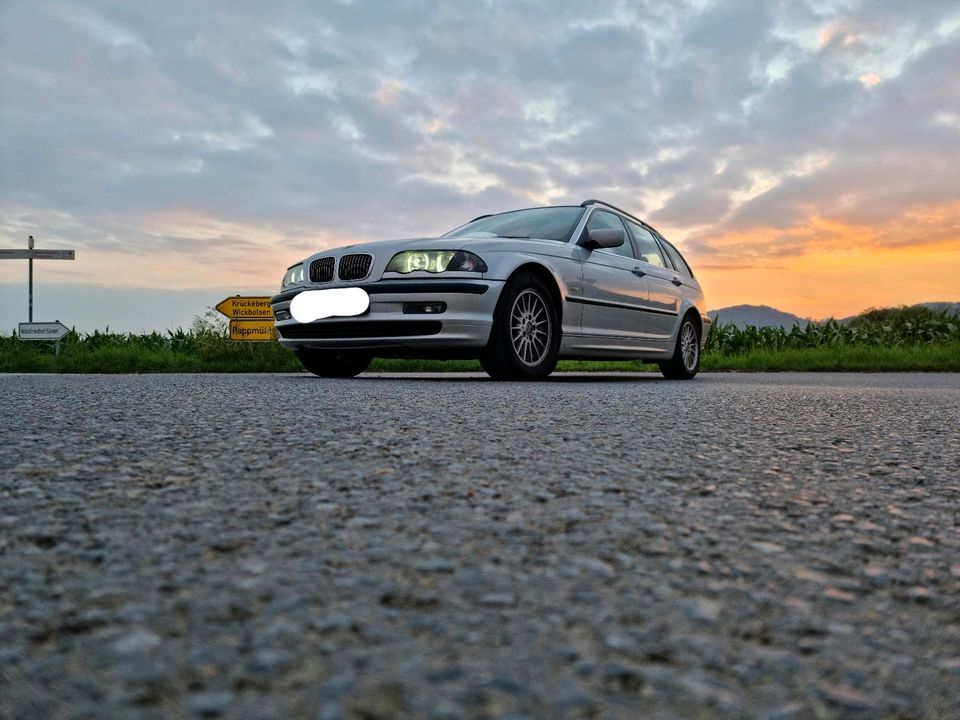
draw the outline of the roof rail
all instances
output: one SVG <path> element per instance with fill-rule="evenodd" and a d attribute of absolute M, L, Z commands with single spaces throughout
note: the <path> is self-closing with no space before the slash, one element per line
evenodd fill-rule
<path fill-rule="evenodd" d="M 597 199 L 588 199 L 581 203 L 581 207 L 585 208 L 590 205 L 601 205 L 614 210 L 622 214 L 631 218 L 643 226 L 653 231 L 659 235 L 660 234 L 652 225 L 630 213 L 610 203 Z"/>
<path fill-rule="evenodd" d="M 599 204 L 615 210 L 620 213 L 628 216 L 644 224 L 643 221 L 632 214 L 610 203 L 597 199 L 588 199 L 581 203 L 581 207 L 586 207 L 589 205 Z"/>
<path fill-rule="evenodd" d="M 478 216 L 474 218 L 467 223 L 468 224 L 487 217 L 490 217 L 494 214 L 491 213 Z"/>

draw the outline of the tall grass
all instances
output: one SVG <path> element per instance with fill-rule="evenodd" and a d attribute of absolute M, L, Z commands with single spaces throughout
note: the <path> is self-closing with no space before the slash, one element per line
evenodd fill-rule
<path fill-rule="evenodd" d="M 702 370 L 707 371 L 777 372 L 790 371 L 819 372 L 825 371 L 844 372 L 960 372 L 960 341 L 903 346 L 871 345 L 859 344 L 797 348 L 767 349 L 760 348 L 736 353 L 705 352 L 702 359 Z"/>
<path fill-rule="evenodd" d="M 872 311 L 844 325 L 833 320 L 790 329 L 747 327 L 741 330 L 719 318 L 711 327 L 702 361 L 703 370 L 768 371 L 960 371 L 960 321 L 956 315 L 914 307 Z M 249 343 L 229 341 L 227 322 L 212 310 L 194 319 L 191 328 L 145 334 L 102 332 L 83 334 L 71 331 L 62 341 L 60 356 L 55 358 L 52 343 L 22 341 L 14 335 L 0 338 L 0 372 L 129 373 L 172 372 L 295 372 L 303 370 L 295 357 L 278 343 L 264 342 Z M 370 371 L 406 372 L 480 371 L 477 361 L 396 360 L 376 359 Z M 578 372 L 657 370 L 656 366 L 637 362 L 561 361 L 557 370 Z"/>
<path fill-rule="evenodd" d="M 128 373 L 145 372 L 293 372 L 301 369 L 300 364 L 292 354 L 277 343 L 265 342 L 234 342 L 229 339 L 227 322 L 211 310 L 196 318 L 188 331 L 181 328 L 164 333 L 154 332 L 147 334 L 115 333 L 108 330 L 82 334 L 72 331 L 60 341 L 60 357 L 55 357 L 52 342 L 23 342 L 15 335 L 0 338 L 0 372 Z"/>
<path fill-rule="evenodd" d="M 789 330 L 778 327 L 762 327 L 748 326 L 742 329 L 730 324 L 724 324 L 721 316 L 710 328 L 707 346 L 709 352 L 729 356 L 758 350 L 777 351 L 788 349 L 832 348 L 854 346 L 909 347 L 960 341 L 960 320 L 957 315 L 946 311 L 937 312 L 921 306 L 870 311 L 843 325 L 833 319 L 820 323 L 811 322 L 805 328 L 795 325 Z"/>

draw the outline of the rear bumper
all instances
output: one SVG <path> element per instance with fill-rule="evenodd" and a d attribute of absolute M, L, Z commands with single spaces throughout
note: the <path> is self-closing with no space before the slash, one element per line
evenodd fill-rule
<path fill-rule="evenodd" d="M 359 284 L 370 296 L 370 310 L 362 316 L 326 319 L 306 324 L 290 319 L 276 322 L 280 343 L 291 350 L 302 348 L 331 349 L 363 349 L 388 353 L 395 351 L 409 355 L 421 351 L 428 356 L 436 352 L 480 349 L 488 343 L 494 310 L 504 282 L 489 280 L 467 280 L 419 279 L 415 280 L 393 280 Z M 298 293 L 317 287 L 302 287 L 280 293 L 271 299 L 274 315 L 281 310 L 289 310 L 290 302 Z M 404 304 L 419 303 L 445 303 L 446 311 L 436 314 L 404 314 Z"/>

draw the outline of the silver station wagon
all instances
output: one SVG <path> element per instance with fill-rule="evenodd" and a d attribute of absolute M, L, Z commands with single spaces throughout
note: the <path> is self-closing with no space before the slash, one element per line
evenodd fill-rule
<path fill-rule="evenodd" d="M 649 224 L 607 203 L 591 199 L 579 205 L 530 208 L 479 217 L 439 237 L 365 243 L 320 252 L 289 268 L 272 303 L 280 342 L 295 353 L 306 369 L 323 377 L 352 377 L 366 369 L 373 357 L 440 358 L 478 358 L 489 376 L 506 380 L 542 380 L 554 370 L 558 359 L 644 360 L 657 363 L 668 379 L 692 379 L 697 373 L 709 323 L 702 289 L 680 252 Z"/>

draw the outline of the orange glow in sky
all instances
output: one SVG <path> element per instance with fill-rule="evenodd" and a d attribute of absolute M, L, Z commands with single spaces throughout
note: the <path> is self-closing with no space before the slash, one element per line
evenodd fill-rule
<path fill-rule="evenodd" d="M 896 220 L 877 225 L 853 224 L 813 216 L 806 224 L 787 229 L 763 228 L 708 237 L 711 254 L 688 250 L 688 254 L 703 286 L 711 309 L 741 304 L 766 304 L 807 318 L 846 317 L 870 308 L 934 301 L 956 301 L 960 296 L 960 203 L 919 208 Z"/>
<path fill-rule="evenodd" d="M 741 304 L 764 304 L 809 318 L 846 317 L 870 308 L 912 304 L 922 301 L 955 301 L 960 295 L 960 241 L 917 248 L 862 249 L 845 252 L 813 252 L 795 258 L 744 268 L 705 265 L 697 273 L 707 295 L 708 307 L 712 309 Z"/>
<path fill-rule="evenodd" d="M 930 301 L 956 301 L 960 296 L 960 241 L 957 206 L 915 212 L 909 220 L 878 227 L 845 224 L 816 217 L 805 226 L 788 229 L 761 228 L 709 238 L 710 255 L 677 243 L 690 261 L 707 295 L 708 310 L 741 304 L 769 305 L 807 318 L 845 317 L 870 308 Z M 145 244 L 139 253 L 92 249 L 79 251 L 75 262 L 38 262 L 37 275 L 51 282 L 86 282 L 99 285 L 176 289 L 235 286 L 273 291 L 287 266 L 316 251 L 357 241 L 306 231 L 295 239 L 269 227 L 248 226 L 184 211 L 156 213 L 143 220 L 143 227 L 158 236 L 183 238 L 185 251 Z M 23 282 L 26 268 L 11 262 L 0 265 L 0 283 Z M 38 243 L 38 247 L 70 247 L 69 239 L 51 239 Z"/>

